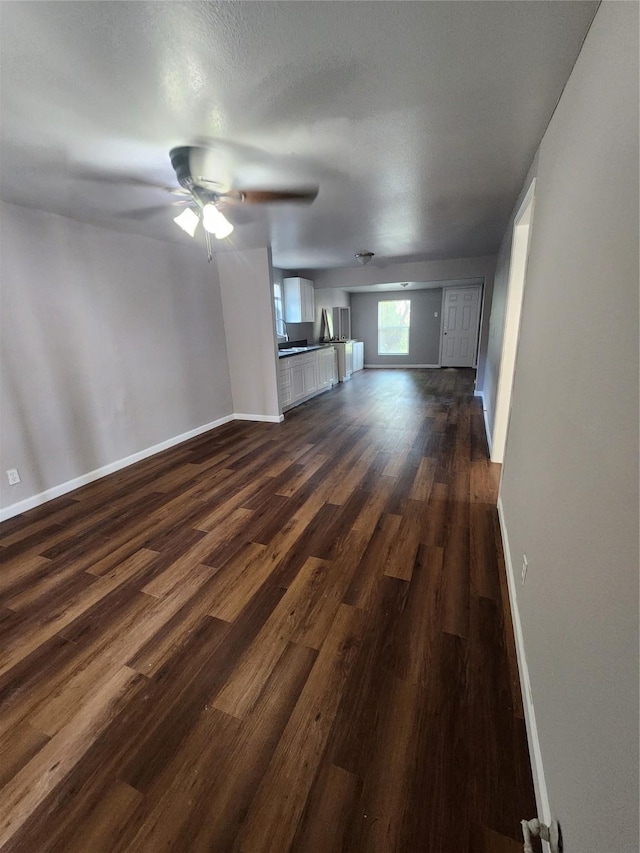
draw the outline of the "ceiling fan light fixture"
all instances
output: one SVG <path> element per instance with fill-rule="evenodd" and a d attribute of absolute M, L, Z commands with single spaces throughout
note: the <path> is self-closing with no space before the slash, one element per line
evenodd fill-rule
<path fill-rule="evenodd" d="M 194 238 L 195 230 L 200 220 L 199 217 L 192 208 L 187 208 L 174 218 L 174 222 L 184 231 L 192 237 Z"/>
<path fill-rule="evenodd" d="M 371 252 L 360 252 L 355 254 L 356 259 L 364 266 L 368 264 L 374 257 L 375 253 Z"/>
<path fill-rule="evenodd" d="M 203 226 L 207 232 L 214 234 L 217 239 L 223 239 L 229 236 L 233 232 L 234 227 L 214 204 L 209 203 L 204 205 L 203 210 Z"/>

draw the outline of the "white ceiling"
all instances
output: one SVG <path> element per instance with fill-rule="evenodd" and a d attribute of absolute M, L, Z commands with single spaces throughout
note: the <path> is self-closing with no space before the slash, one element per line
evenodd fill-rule
<path fill-rule="evenodd" d="M 1 28 L 1 197 L 8 201 L 167 240 L 190 241 L 172 222 L 173 211 L 163 190 L 88 178 L 131 176 L 174 185 L 175 179 L 168 157 L 169 148 L 213 137 L 259 148 L 279 157 L 256 170 L 241 151 L 230 166 L 238 182 L 320 183 L 319 196 L 311 206 L 251 207 L 252 220 L 238 227 L 226 245 L 244 247 L 271 244 L 276 267 L 315 269 L 357 264 L 353 253 L 369 249 L 378 259 L 419 260 L 488 255 L 496 251 L 514 201 L 597 8 L 597 2 L 456 2 L 1 2 Z M 124 214 L 154 205 L 164 206 L 149 218 L 129 218 Z"/>

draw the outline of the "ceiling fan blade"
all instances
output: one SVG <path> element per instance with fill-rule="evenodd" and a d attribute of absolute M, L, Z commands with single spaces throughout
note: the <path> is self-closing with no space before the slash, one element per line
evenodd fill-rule
<path fill-rule="evenodd" d="M 317 197 L 319 185 L 305 185 L 294 160 L 291 156 L 273 155 L 247 145 L 219 139 L 209 139 L 205 145 L 179 146 L 170 150 L 170 159 L 180 185 L 189 188 L 195 188 L 201 196 L 203 192 L 225 200 L 255 204 L 285 203 L 289 202 L 310 203 Z M 268 187 L 272 185 L 270 189 L 252 189 L 257 186 Z M 243 184 L 251 188 L 244 190 Z"/>
<path fill-rule="evenodd" d="M 75 177 L 85 180 L 90 180 L 95 182 L 116 185 L 136 186 L 161 190 L 169 194 L 183 196 L 190 196 L 189 192 L 181 187 L 173 187 L 151 181 L 130 175 L 109 173 L 103 173 L 95 171 L 75 170 L 73 173 Z"/>
<path fill-rule="evenodd" d="M 129 219 L 137 221 L 143 221 L 152 217 L 162 212 L 166 212 L 172 209 L 165 204 L 163 205 L 159 205 L 119 212 L 120 213 L 114 214 L 119 218 Z"/>
<path fill-rule="evenodd" d="M 244 225 L 254 221 L 259 214 L 257 210 L 253 210 L 247 206 L 238 203 L 231 200 L 221 199 L 215 205 L 225 217 L 235 226 Z"/>
<path fill-rule="evenodd" d="M 310 203 L 314 201 L 318 194 L 319 188 L 318 186 L 287 190 L 257 190 L 245 189 L 232 191 L 227 195 L 234 199 L 238 195 L 238 200 L 244 202 L 251 204 L 281 203 L 284 202 L 295 202 Z"/>

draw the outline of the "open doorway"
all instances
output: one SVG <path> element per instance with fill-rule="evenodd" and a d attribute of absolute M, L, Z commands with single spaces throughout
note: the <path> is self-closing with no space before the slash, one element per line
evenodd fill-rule
<path fill-rule="evenodd" d="M 529 188 L 515 218 L 512 243 L 503 338 L 497 392 L 491 452 L 491 461 L 502 463 L 504 458 L 512 400 L 515 369 L 529 249 L 531 227 L 533 215 L 535 187 L 535 178 Z"/>

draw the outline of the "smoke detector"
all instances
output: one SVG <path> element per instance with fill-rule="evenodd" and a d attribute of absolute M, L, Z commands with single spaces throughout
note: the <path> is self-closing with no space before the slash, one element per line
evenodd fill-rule
<path fill-rule="evenodd" d="M 371 252 L 360 252 L 355 254 L 356 259 L 358 260 L 360 264 L 365 265 L 369 263 L 373 258 L 375 253 Z"/>

